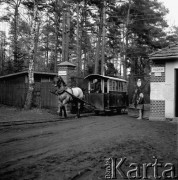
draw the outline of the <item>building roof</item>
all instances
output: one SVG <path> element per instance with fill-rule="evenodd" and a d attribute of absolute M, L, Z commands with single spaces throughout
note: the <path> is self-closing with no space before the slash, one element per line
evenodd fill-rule
<path fill-rule="evenodd" d="M 67 61 L 65 61 L 61 63 L 60 62 L 59 66 L 70 66 L 75 67 L 77 66 Z"/>
<path fill-rule="evenodd" d="M 0 76 L 0 79 L 10 77 L 16 76 L 24 74 L 28 74 L 28 71 L 22 71 L 24 72 L 19 72 L 6 75 L 2 76 Z M 36 72 L 35 70 L 34 74 L 39 75 L 43 75 L 56 76 L 57 74 L 57 73 L 43 72 Z"/>
<path fill-rule="evenodd" d="M 172 44 L 167 47 L 155 52 L 150 55 L 150 59 L 153 60 L 157 60 L 161 59 L 159 60 L 173 59 L 178 58 L 178 43 L 173 43 L 175 44 Z"/>
<path fill-rule="evenodd" d="M 109 79 L 117 81 L 119 81 L 128 82 L 126 80 L 115 77 L 105 76 L 97 74 L 91 74 L 87 76 L 84 78 L 89 80 L 98 79 L 104 79 L 108 80 Z"/>

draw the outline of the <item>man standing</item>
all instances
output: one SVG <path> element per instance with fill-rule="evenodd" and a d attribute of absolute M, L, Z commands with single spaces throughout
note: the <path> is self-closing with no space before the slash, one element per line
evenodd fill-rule
<path fill-rule="evenodd" d="M 137 100 L 137 109 L 139 109 L 139 117 L 136 119 L 142 119 L 143 115 L 144 103 L 144 97 L 143 93 L 140 93 Z"/>
<path fill-rule="evenodd" d="M 135 90 L 134 94 L 133 99 L 132 101 L 136 109 L 137 108 L 139 111 L 139 117 L 136 119 L 142 119 L 143 115 L 144 103 L 144 95 L 141 91 L 141 81 L 142 80 L 138 79 L 137 84 L 137 88 Z"/>

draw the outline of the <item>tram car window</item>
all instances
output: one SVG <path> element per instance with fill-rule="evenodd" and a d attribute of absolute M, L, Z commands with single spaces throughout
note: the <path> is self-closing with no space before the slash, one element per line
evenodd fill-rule
<path fill-rule="evenodd" d="M 112 86 L 113 88 L 112 84 L 112 81 L 109 81 L 109 90 L 112 91 Z"/>

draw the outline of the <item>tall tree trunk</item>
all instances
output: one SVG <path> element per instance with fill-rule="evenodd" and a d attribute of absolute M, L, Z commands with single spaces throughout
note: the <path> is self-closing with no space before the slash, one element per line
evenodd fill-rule
<path fill-rule="evenodd" d="M 2 72 L 4 72 L 4 65 L 6 60 L 6 56 L 5 43 L 6 39 L 5 41 L 5 36 L 3 41 L 4 45 L 3 51 L 2 64 Z"/>
<path fill-rule="evenodd" d="M 0 40 L 1 40 L 0 56 L 0 63 L 1 61 L 0 66 L 1 64 L 0 71 L 1 69 L 0 74 L 1 75 L 5 74 L 4 73 L 4 50 L 3 39 L 2 36 Z"/>
<path fill-rule="evenodd" d="M 105 70 L 104 66 L 105 64 L 105 35 L 106 31 L 105 33 L 106 29 L 105 31 L 106 21 L 105 23 L 106 19 L 106 15 L 105 11 L 106 7 L 106 1 L 104 0 L 103 5 L 103 17 L 102 30 L 103 28 L 102 37 L 102 52 L 101 67 L 101 75 L 105 75 Z"/>
<path fill-rule="evenodd" d="M 18 5 L 16 5 L 15 8 L 14 23 L 14 54 L 13 52 L 14 56 L 14 59 L 15 67 L 19 65 L 17 64 L 18 58 L 18 49 L 17 38 L 18 40 L 17 36 L 18 32 L 17 34 L 17 28 L 18 24 L 17 26 L 18 20 Z"/>
<path fill-rule="evenodd" d="M 66 22 L 67 26 L 66 31 L 66 48 L 65 46 L 66 52 L 65 57 L 65 61 L 69 61 L 69 48 L 70 34 L 70 8 L 68 3 L 67 7 L 68 5 L 67 9 Z"/>
<path fill-rule="evenodd" d="M 21 0 L 16 0 L 18 1 L 14 1 L 15 5 L 14 10 L 15 10 L 14 15 L 14 53 L 13 51 L 14 56 L 15 70 L 16 71 L 18 71 L 19 65 L 18 60 L 19 62 L 18 56 L 18 52 L 19 54 L 18 49 L 18 23 L 19 9 L 20 3 L 21 5 Z"/>
<path fill-rule="evenodd" d="M 56 0 L 55 3 L 56 4 L 55 9 L 55 53 L 54 68 L 54 72 L 57 72 L 57 66 L 58 52 L 58 44 L 59 46 L 58 39 L 59 34 L 58 31 L 58 25 L 59 23 L 58 10 L 59 7 L 58 0 Z"/>
<path fill-rule="evenodd" d="M 46 64 L 48 67 L 49 61 L 49 33 L 47 31 L 47 35 L 46 48 Z"/>
<path fill-rule="evenodd" d="M 82 15 L 83 15 L 81 26 L 82 33 L 81 40 L 81 47 L 84 41 L 86 41 L 87 37 L 86 36 L 87 33 L 85 32 L 87 31 L 86 28 L 87 11 L 87 4 L 86 0 L 84 0 L 84 6 Z M 84 48 L 83 46 L 84 53 L 83 68 L 83 77 L 85 77 L 85 73 L 87 62 L 87 46 L 85 46 Z"/>
<path fill-rule="evenodd" d="M 49 60 L 49 31 L 47 31 L 46 38 L 47 38 L 46 41 L 46 54 L 45 52 L 46 60 L 46 65 L 48 68 Z M 48 28 L 50 26 L 49 15 L 47 12 L 47 20 L 48 18 L 47 23 L 48 21 L 47 26 Z"/>
<path fill-rule="evenodd" d="M 97 74 L 98 74 L 99 60 L 100 49 L 101 41 L 102 27 L 103 20 L 102 13 L 103 9 L 101 7 L 100 12 L 100 21 L 98 35 L 98 39 L 96 47 L 95 62 L 95 68 L 94 73 Z"/>
<path fill-rule="evenodd" d="M 126 35 L 125 33 L 126 38 L 126 42 L 124 43 L 126 43 L 124 51 L 125 51 L 125 55 L 123 67 L 124 75 L 124 79 L 128 80 L 127 79 L 127 56 L 128 42 L 128 27 L 130 19 L 130 12 L 131 4 L 131 0 L 129 0 L 129 5 L 127 13 L 126 26 Z"/>
<path fill-rule="evenodd" d="M 80 38 L 79 35 L 80 37 L 79 33 L 80 35 L 79 27 L 79 2 L 77 2 L 77 61 L 78 67 L 77 68 L 77 72 L 78 78 L 80 76 L 81 64 L 81 49 L 80 42 Z"/>
<path fill-rule="evenodd" d="M 37 63 L 37 59 L 36 58 L 38 51 L 38 44 L 39 40 L 40 28 L 40 23 L 38 20 L 36 24 L 36 31 L 35 38 L 35 42 L 34 46 L 35 44 L 34 51 L 35 49 L 34 55 L 35 53 L 34 62 L 34 69 L 35 71 L 35 66 Z"/>
<path fill-rule="evenodd" d="M 28 88 L 26 100 L 24 107 L 26 109 L 30 109 L 32 105 L 33 94 L 34 88 L 34 64 L 36 57 L 36 53 L 35 55 L 36 49 L 34 48 L 37 48 L 37 39 L 38 41 L 37 32 L 37 27 L 38 11 L 38 5 L 35 0 L 34 1 L 34 10 L 32 26 L 31 34 L 32 40 L 30 50 L 29 68 L 28 73 Z"/>
<path fill-rule="evenodd" d="M 66 47 L 65 49 L 66 45 L 66 13 L 64 7 L 63 9 L 63 13 L 62 17 L 63 15 L 62 26 L 62 61 L 65 61 Z"/>
<path fill-rule="evenodd" d="M 55 53 L 54 66 L 54 72 L 57 72 L 57 65 L 58 51 L 58 29 L 56 24 L 55 27 Z"/>

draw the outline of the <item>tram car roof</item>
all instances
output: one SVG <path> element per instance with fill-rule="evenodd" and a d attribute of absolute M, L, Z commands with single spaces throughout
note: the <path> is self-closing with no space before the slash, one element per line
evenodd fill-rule
<path fill-rule="evenodd" d="M 120 78 L 107 76 L 96 74 L 91 74 L 87 76 L 83 79 L 91 80 L 96 79 L 101 79 L 108 80 L 108 79 L 117 81 L 128 82 L 125 80 Z"/>

